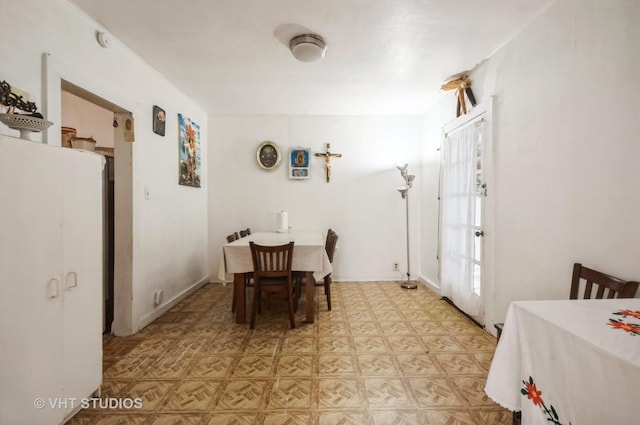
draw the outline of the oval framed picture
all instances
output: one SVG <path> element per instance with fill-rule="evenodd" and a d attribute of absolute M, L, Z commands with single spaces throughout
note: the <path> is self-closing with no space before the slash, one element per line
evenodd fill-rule
<path fill-rule="evenodd" d="M 273 170 L 277 168 L 280 164 L 281 160 L 281 152 L 279 146 L 275 143 L 271 141 L 264 141 L 259 145 L 256 156 L 258 164 L 260 165 L 260 167 L 266 170 Z"/>

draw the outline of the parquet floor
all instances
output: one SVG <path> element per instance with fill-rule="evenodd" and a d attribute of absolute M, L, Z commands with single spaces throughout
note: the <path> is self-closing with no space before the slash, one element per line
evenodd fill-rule
<path fill-rule="evenodd" d="M 101 399 L 141 399 L 139 408 L 82 409 L 68 424 L 133 425 L 200 424 L 274 425 L 279 424 L 347 425 L 458 424 L 498 425 L 511 423 L 511 414 L 488 399 L 483 389 L 496 341 L 423 286 L 411 292 L 392 282 L 333 283 L 332 288 L 332 311 L 328 313 L 322 288 L 317 288 L 316 322 L 311 324 L 304 323 L 304 304 L 299 307 L 295 329 L 290 329 L 283 304 L 274 299 L 258 318 L 255 330 L 234 323 L 230 310 L 232 289 L 230 285 L 207 284 L 133 337 L 113 337 L 104 343 L 104 373 Z"/>

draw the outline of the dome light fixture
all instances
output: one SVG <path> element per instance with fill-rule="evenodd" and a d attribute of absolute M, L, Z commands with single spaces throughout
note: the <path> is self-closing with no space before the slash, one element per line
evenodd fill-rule
<path fill-rule="evenodd" d="M 327 46 L 326 43 L 322 37 L 316 34 L 307 33 L 299 35 L 292 38 L 289 43 L 289 47 L 294 57 L 302 62 L 316 62 L 320 60 L 324 57 L 327 50 Z"/>

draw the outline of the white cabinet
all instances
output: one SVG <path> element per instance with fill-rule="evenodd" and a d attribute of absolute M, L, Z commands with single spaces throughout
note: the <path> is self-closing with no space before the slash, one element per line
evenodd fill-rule
<path fill-rule="evenodd" d="M 77 408 L 80 399 L 91 396 L 101 385 L 102 341 L 102 172 L 104 160 L 100 155 L 26 141 L 0 135 L 0 424 L 60 424 Z M 44 407 L 36 406 L 42 400 Z"/>

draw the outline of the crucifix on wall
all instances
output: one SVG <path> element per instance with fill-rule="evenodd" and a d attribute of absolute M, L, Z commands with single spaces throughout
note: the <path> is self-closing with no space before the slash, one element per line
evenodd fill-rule
<path fill-rule="evenodd" d="M 330 150 L 330 143 L 326 143 L 326 151 L 323 153 L 315 153 L 315 156 L 320 157 L 324 157 L 324 158 L 326 162 L 326 182 L 328 183 L 330 182 L 331 172 L 331 166 L 332 168 L 331 161 L 332 157 L 340 157 L 343 155 L 341 154 L 335 153 L 331 153 Z"/>

